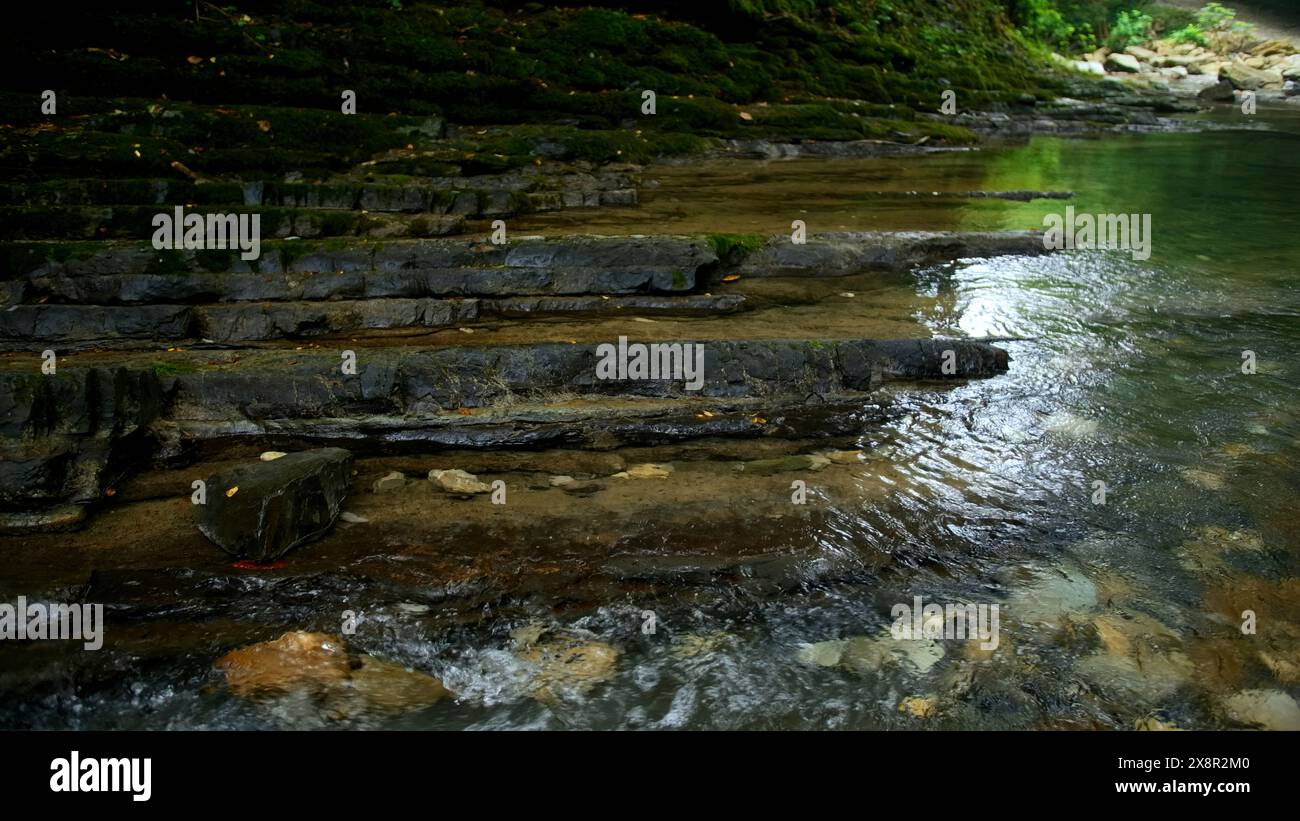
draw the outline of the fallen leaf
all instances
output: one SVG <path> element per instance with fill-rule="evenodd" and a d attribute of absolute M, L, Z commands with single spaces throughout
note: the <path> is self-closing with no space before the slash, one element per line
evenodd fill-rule
<path fill-rule="evenodd" d="M 227 498 L 233 497 L 239 490 L 238 485 L 227 490 L 225 494 Z"/>

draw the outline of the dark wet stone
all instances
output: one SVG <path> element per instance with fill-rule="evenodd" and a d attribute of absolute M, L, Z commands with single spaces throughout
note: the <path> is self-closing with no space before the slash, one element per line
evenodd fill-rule
<path fill-rule="evenodd" d="M 1197 95 L 1199 99 L 1216 102 L 1231 102 L 1235 99 L 1234 86 L 1228 79 L 1220 79 L 1218 82 L 1201 90 Z"/>
<path fill-rule="evenodd" d="M 0 376 L 0 510 L 34 514 L 14 520 L 39 527 L 47 518 L 42 511 L 68 504 L 85 505 L 102 498 L 104 471 L 112 460 L 146 445 L 144 435 L 147 426 L 163 412 L 165 401 L 160 381 L 151 370 L 114 369 L 66 369 L 50 376 L 34 373 L 10 373 Z"/>
<path fill-rule="evenodd" d="M 352 457 L 348 451 L 337 448 L 325 448 L 286 455 L 272 461 L 250 463 L 211 476 L 207 481 L 207 503 L 200 506 L 198 526 L 201 532 L 229 554 L 257 561 L 269 561 L 325 534 L 337 518 L 351 482 Z"/>
<path fill-rule="evenodd" d="M 913 232 L 893 233 L 847 232 L 810 235 L 804 244 L 795 244 L 788 235 L 779 235 L 743 259 L 734 270 L 746 277 L 800 276 L 805 277 L 843 276 L 877 271 L 904 270 L 912 267 L 964 258 L 978 258 L 1014 254 L 1034 255 L 1046 253 L 1040 232 Z"/>
<path fill-rule="evenodd" d="M 478 306 L 475 300 L 390 299 L 386 300 L 317 302 L 237 303 L 196 308 L 199 321 L 199 335 L 219 342 L 254 341 L 350 333 L 369 330 L 406 328 L 436 328 L 472 321 L 477 318 Z"/>
<path fill-rule="evenodd" d="M 0 337 L 10 349 L 16 346 L 26 349 L 43 342 L 68 342 L 94 340 L 137 339 L 183 339 L 190 335 L 193 318 L 187 306 L 163 305 L 112 307 L 74 305 L 18 305 L 0 313 Z"/>

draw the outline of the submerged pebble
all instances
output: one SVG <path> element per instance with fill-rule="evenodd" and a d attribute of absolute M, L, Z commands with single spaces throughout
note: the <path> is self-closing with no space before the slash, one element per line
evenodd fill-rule
<path fill-rule="evenodd" d="M 1224 706 L 1228 717 L 1238 723 L 1257 727 L 1268 730 L 1280 730 L 1291 731 L 1300 730 L 1300 707 L 1292 697 L 1283 691 L 1256 689 L 1239 692 L 1225 699 Z"/>

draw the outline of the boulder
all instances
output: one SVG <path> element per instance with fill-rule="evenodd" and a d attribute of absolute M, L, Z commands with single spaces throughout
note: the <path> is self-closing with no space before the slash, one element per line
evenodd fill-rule
<path fill-rule="evenodd" d="M 305 632 L 287 632 L 276 640 L 258 643 L 232 651 L 216 661 L 214 667 L 225 675 L 227 686 L 237 696 L 256 699 L 275 696 L 298 690 L 317 691 L 329 688 L 348 679 L 350 666 L 344 643 L 340 638 L 326 634 Z"/>
<path fill-rule="evenodd" d="M 1221 79 L 1215 84 L 1202 89 L 1197 95 L 1199 99 L 1218 102 L 1230 102 L 1234 100 L 1234 90 L 1232 85 L 1229 81 Z"/>
<path fill-rule="evenodd" d="M 585 695 L 597 685 L 612 678 L 621 651 L 608 643 L 577 634 L 560 633 L 538 641 L 517 653 L 517 657 L 533 669 L 530 685 L 531 696 L 547 704 L 568 697 Z"/>
<path fill-rule="evenodd" d="M 377 494 L 385 493 L 400 490 L 406 486 L 406 477 L 401 471 L 392 471 L 374 482 L 372 488 L 373 492 Z"/>
<path fill-rule="evenodd" d="M 236 696 L 256 701 L 265 701 L 288 695 L 307 695 L 318 701 L 331 718 L 352 719 L 371 714 L 390 714 L 429 706 L 451 695 L 438 678 L 391 661 L 367 655 L 351 656 L 343 639 L 333 635 L 298 631 L 285 633 L 278 639 L 236 649 L 216 661 L 214 667 L 224 674 L 228 690 Z"/>
<path fill-rule="evenodd" d="M 1112 53 L 1107 56 L 1104 64 L 1106 69 L 1112 72 L 1135 73 L 1139 73 L 1142 68 L 1137 58 L 1127 54 L 1117 53 Z"/>
<path fill-rule="evenodd" d="M 1199 73 L 1219 78 L 1220 73 L 1224 65 L 1226 65 L 1226 61 L 1218 60 L 1210 60 L 1193 65 L 1193 68 L 1199 70 Z"/>
<path fill-rule="evenodd" d="M 1280 72 L 1259 70 L 1239 62 L 1234 61 L 1224 65 L 1220 71 L 1220 77 L 1231 83 L 1234 88 L 1241 90 L 1256 90 L 1271 86 L 1280 88 L 1283 81 L 1283 76 Z"/>
<path fill-rule="evenodd" d="M 1157 57 L 1157 53 L 1149 49 L 1144 48 L 1140 46 L 1134 45 L 1126 48 L 1125 53 L 1136 58 L 1141 61 L 1146 62 L 1151 62 Z"/>
<path fill-rule="evenodd" d="M 362 654 L 358 659 L 359 665 L 351 671 L 346 692 L 353 703 L 342 707 L 336 702 L 334 706 L 347 717 L 363 711 L 395 713 L 407 710 L 427 707 L 452 695 L 441 681 L 433 676 L 391 661 Z"/>
<path fill-rule="evenodd" d="M 1102 63 L 1095 61 L 1076 61 L 1073 66 L 1079 71 L 1088 74 L 1101 75 L 1105 75 L 1105 68 Z"/>
<path fill-rule="evenodd" d="M 352 456 L 348 451 L 337 448 L 324 448 L 289 454 L 269 462 L 253 462 L 214 474 L 207 481 L 207 499 L 200 511 L 199 530 L 217 545 L 233 555 L 259 561 L 270 561 L 322 535 L 334 524 L 351 483 Z"/>

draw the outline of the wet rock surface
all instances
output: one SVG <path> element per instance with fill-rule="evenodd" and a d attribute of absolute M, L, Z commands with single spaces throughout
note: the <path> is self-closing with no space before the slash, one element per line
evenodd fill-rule
<path fill-rule="evenodd" d="M 263 705 L 279 706 L 304 701 L 318 703 L 321 714 L 333 721 L 354 721 L 369 714 L 384 716 L 430 707 L 452 695 L 435 676 L 375 656 L 350 653 L 344 639 L 334 635 L 298 631 L 286 633 L 277 639 L 236 649 L 219 658 L 212 666 L 223 675 L 226 688 L 235 696 Z"/>
<path fill-rule="evenodd" d="M 261 562 L 274 560 L 295 548 L 320 537 L 334 524 L 351 484 L 352 456 L 346 451 L 335 447 L 289 454 L 273 461 L 251 463 L 212 475 L 207 481 L 207 501 L 199 507 L 199 529 L 218 546 L 233 555 Z"/>

